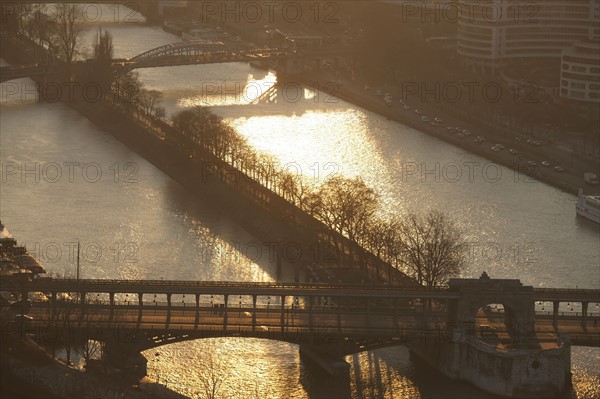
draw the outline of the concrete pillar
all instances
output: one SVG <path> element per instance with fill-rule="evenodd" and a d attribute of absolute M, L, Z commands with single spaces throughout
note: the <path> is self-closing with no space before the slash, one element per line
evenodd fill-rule
<path fill-rule="evenodd" d="M 86 292 L 81 292 L 80 295 L 80 300 L 81 318 L 83 319 L 84 315 L 85 317 L 86 299 Z"/>
<path fill-rule="evenodd" d="M 199 324 L 200 314 L 199 315 L 200 309 L 200 294 L 196 293 L 198 294 L 195 294 L 195 317 L 194 328 L 197 329 Z"/>
<path fill-rule="evenodd" d="M 53 291 L 51 294 L 51 318 L 52 320 L 56 318 L 57 308 L 56 310 L 57 300 L 57 296 L 56 292 Z"/>
<path fill-rule="evenodd" d="M 228 317 L 228 294 L 224 294 L 224 310 L 223 325 L 223 329 L 226 330 L 227 330 Z"/>
<path fill-rule="evenodd" d="M 257 302 L 257 295 L 252 295 L 253 306 L 252 323 L 252 331 L 255 331 L 256 329 L 257 310 L 256 306 Z"/>
<path fill-rule="evenodd" d="M 170 323 L 171 313 L 171 298 L 172 294 L 170 293 L 168 293 L 166 294 L 167 298 L 167 312 L 166 323 L 166 327 L 168 327 Z"/>
<path fill-rule="evenodd" d="M 143 293 L 138 293 L 138 319 L 137 321 L 138 325 L 140 324 L 142 320 L 143 304 Z"/>
<path fill-rule="evenodd" d="M 309 298 L 309 329 L 312 330 L 313 328 L 313 298 L 311 295 Z"/>
<path fill-rule="evenodd" d="M 114 292 L 110 292 L 109 295 L 109 321 L 112 321 L 114 317 Z"/>
<path fill-rule="evenodd" d="M 370 327 L 370 315 L 371 309 L 370 298 L 366 298 L 366 324 L 367 328 Z"/>
<path fill-rule="evenodd" d="M 582 302 L 582 317 L 581 324 L 585 329 L 587 321 L 588 302 Z"/>
<path fill-rule="evenodd" d="M 553 301 L 553 325 L 556 329 L 557 325 L 557 322 L 559 306 L 560 301 Z"/>
<path fill-rule="evenodd" d="M 283 334 L 285 327 L 285 303 L 286 297 L 287 296 L 283 295 L 281 297 L 281 331 Z"/>
<path fill-rule="evenodd" d="M 339 333 L 341 333 L 342 328 L 341 323 L 341 309 L 340 302 L 341 298 L 338 298 L 338 300 L 336 304 L 337 310 L 337 328 Z"/>

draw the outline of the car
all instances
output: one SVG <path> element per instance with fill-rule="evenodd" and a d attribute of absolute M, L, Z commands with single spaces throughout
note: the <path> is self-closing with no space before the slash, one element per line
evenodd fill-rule
<path fill-rule="evenodd" d="M 436 117 L 434 117 L 434 121 L 440 123 L 441 123 L 444 121 L 440 118 Z"/>
<path fill-rule="evenodd" d="M 418 110 L 420 109 L 415 109 L 414 111 L 415 113 L 420 115 L 421 113 L 422 115 L 422 111 Z"/>
<path fill-rule="evenodd" d="M 537 162 L 535 161 L 531 160 L 527 162 L 528 165 L 533 167 L 537 166 Z"/>
<path fill-rule="evenodd" d="M 549 167 L 551 166 L 550 162 L 546 161 L 543 161 L 542 160 L 541 165 L 545 167 Z"/>
<path fill-rule="evenodd" d="M 403 108 L 406 110 L 410 110 L 411 108 L 411 107 L 405 104 L 404 103 Z"/>
<path fill-rule="evenodd" d="M 565 169 L 559 165 L 558 165 L 553 168 L 556 172 L 557 172 L 561 173 L 565 171 Z"/>
<path fill-rule="evenodd" d="M 501 144 L 496 144 L 495 146 L 499 148 L 499 150 L 503 150 L 506 148 Z"/>
<path fill-rule="evenodd" d="M 462 133 L 466 136 L 471 136 L 471 134 L 472 134 L 470 130 L 466 129 L 463 129 Z"/>
<path fill-rule="evenodd" d="M 464 138 L 466 136 L 462 133 L 458 133 L 458 137 L 460 138 Z"/>
<path fill-rule="evenodd" d="M 26 323 L 31 322 L 34 320 L 33 317 L 23 314 L 19 314 L 13 317 L 15 318 L 13 319 L 15 322 Z"/>
<path fill-rule="evenodd" d="M 448 130 L 449 132 L 453 131 L 454 127 L 448 126 L 447 125 L 446 130 Z"/>
<path fill-rule="evenodd" d="M 425 116 L 422 116 L 421 119 L 423 122 L 430 122 L 430 121 L 429 117 Z"/>
<path fill-rule="evenodd" d="M 515 149 L 512 148 L 508 150 L 509 153 L 513 155 L 518 155 L 518 151 Z"/>
<path fill-rule="evenodd" d="M 500 151 L 500 148 L 496 147 L 498 146 L 493 146 L 492 145 L 491 150 L 496 152 Z"/>
<path fill-rule="evenodd" d="M 378 89 L 376 92 L 376 93 L 378 96 L 382 96 L 383 94 L 382 90 Z"/>

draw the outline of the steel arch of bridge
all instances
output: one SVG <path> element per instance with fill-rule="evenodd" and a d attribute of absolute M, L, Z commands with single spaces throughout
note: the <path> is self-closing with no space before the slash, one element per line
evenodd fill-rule
<path fill-rule="evenodd" d="M 165 57 L 180 56 L 195 56 L 207 53 L 212 53 L 227 52 L 224 44 L 215 42 L 184 41 L 169 44 L 152 49 L 136 56 L 129 60 L 133 62 L 143 62 Z"/>
<path fill-rule="evenodd" d="M 228 62 L 272 59 L 275 58 L 286 58 L 289 54 L 289 49 L 284 47 L 256 49 L 250 49 L 238 47 L 229 47 L 219 42 L 193 41 L 186 41 L 184 42 L 178 42 L 155 48 L 138 55 L 128 60 L 122 65 L 127 69 L 133 69 L 147 67 L 163 66 Z"/>

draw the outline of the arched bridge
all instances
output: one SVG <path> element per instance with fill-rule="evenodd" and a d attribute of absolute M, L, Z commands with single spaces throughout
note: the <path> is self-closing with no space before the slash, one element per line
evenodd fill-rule
<path fill-rule="evenodd" d="M 90 323 L 108 328 L 127 328 L 186 335 L 187 339 L 205 335 L 243 335 L 288 340 L 298 335 L 314 339 L 313 333 L 325 333 L 338 338 L 372 338 L 392 342 L 413 337 L 425 322 L 443 329 L 448 322 L 476 323 L 476 309 L 488 303 L 503 303 L 515 312 L 515 322 L 523 324 L 532 321 L 540 335 L 537 340 L 556 341 L 555 331 L 560 330 L 572 334 L 572 342 L 584 345 L 600 346 L 600 328 L 592 327 L 586 308 L 585 316 L 558 314 L 557 310 L 551 318 L 544 314 L 529 314 L 534 301 L 579 302 L 584 304 L 600 302 L 600 290 L 571 290 L 531 289 L 522 298 L 507 291 L 502 295 L 495 290 L 466 287 L 433 289 L 396 287 L 380 285 L 253 283 L 123 280 L 68 280 L 44 278 L 26 282 L 0 280 L 0 290 L 26 297 L 28 292 L 45 292 L 51 298 L 47 301 L 34 301 L 29 313 L 34 317 L 33 326 L 40 326 L 60 320 L 67 312 L 70 321 L 80 324 Z M 510 340 L 509 326 L 500 324 L 496 328 Z M 521 291 L 523 287 L 516 286 L 515 291 Z"/>
<path fill-rule="evenodd" d="M 380 347 L 406 344 L 417 355 L 450 377 L 467 381 L 496 394 L 517 397 L 523 392 L 532 393 L 529 397 L 555 397 L 568 386 L 570 379 L 570 345 L 600 346 L 599 315 L 588 312 L 588 304 L 600 302 L 600 290 L 535 289 L 516 280 L 491 279 L 484 274 L 480 279 L 451 279 L 448 288 L 432 289 L 379 285 L 202 282 L 183 281 L 22 279 L 0 278 L 0 291 L 15 298 L 28 298 L 32 292 L 44 292 L 49 299 L 38 294 L 35 301 L 22 300 L 9 304 L 3 303 L 1 336 L 5 339 L 27 336 L 54 345 L 83 343 L 90 339 L 104 342 L 107 358 L 119 364 L 131 364 L 139 370 L 145 371 L 145 362 L 131 363 L 143 350 L 175 342 L 203 338 L 228 336 L 265 338 L 299 344 L 301 351 L 314 359 L 340 359 L 342 355 Z M 537 314 L 534 307 L 536 301 L 552 302 L 557 307 L 563 301 L 582 303 L 583 315 L 565 315 L 555 311 L 551 317 Z M 485 313 L 488 304 L 501 304 L 506 311 Z M 478 372 L 482 367 L 493 368 L 493 372 L 484 375 Z"/>
<path fill-rule="evenodd" d="M 115 66 L 120 67 L 121 72 L 141 68 L 201 64 L 263 60 L 283 59 L 289 57 L 293 51 L 286 47 L 266 48 L 254 49 L 242 47 L 231 47 L 219 42 L 193 41 L 185 41 L 165 45 L 145 52 L 127 60 L 119 60 L 115 61 Z"/>
<path fill-rule="evenodd" d="M 189 65 L 234 62 L 265 61 L 290 59 L 292 57 L 296 60 L 304 60 L 326 56 L 350 54 L 352 50 L 341 48 L 321 48 L 308 51 L 296 51 L 288 47 L 249 48 L 240 46 L 231 47 L 219 42 L 193 41 L 183 41 L 169 44 L 152 49 L 129 59 L 117 59 L 112 62 L 118 73 L 125 73 L 134 69 L 145 68 Z M 35 77 L 40 76 L 47 72 L 40 64 L 0 67 L 0 82 L 27 77 Z M 93 60 L 75 62 L 79 64 L 93 64 Z"/>

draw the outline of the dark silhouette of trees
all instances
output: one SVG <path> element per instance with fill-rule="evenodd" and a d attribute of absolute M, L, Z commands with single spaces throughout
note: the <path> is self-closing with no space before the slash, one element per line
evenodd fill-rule
<path fill-rule="evenodd" d="M 400 225 L 401 231 L 401 241 L 399 242 L 401 249 L 402 260 L 407 272 L 416 278 L 419 283 L 427 287 L 434 287 L 444 284 L 448 278 L 458 275 L 463 269 L 464 265 L 466 245 L 462 232 L 454 222 L 445 214 L 437 210 L 433 210 L 421 215 L 410 213 L 403 219 Z"/>
<path fill-rule="evenodd" d="M 79 52 L 78 48 L 79 38 L 83 30 L 83 24 L 80 6 L 76 4 L 58 3 L 56 6 L 56 12 L 53 18 L 56 25 L 56 31 L 60 53 L 66 62 L 69 66 Z"/>
<path fill-rule="evenodd" d="M 97 83 L 99 84 L 104 96 L 107 96 L 111 88 L 115 78 L 114 69 L 112 65 L 114 49 L 112 34 L 108 31 L 99 28 L 93 40 L 93 55 L 95 62 L 94 71 L 94 77 Z"/>
<path fill-rule="evenodd" d="M 373 218 L 379 204 L 377 196 L 373 190 L 367 186 L 360 177 L 350 179 L 339 176 L 333 176 L 327 180 L 319 187 L 314 198 L 317 202 L 312 204 L 312 210 L 316 216 L 324 222 L 327 226 L 354 241 L 360 241 L 365 235 L 369 221 Z"/>

